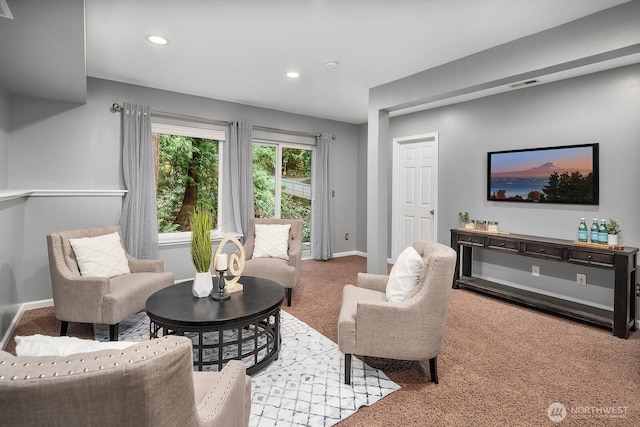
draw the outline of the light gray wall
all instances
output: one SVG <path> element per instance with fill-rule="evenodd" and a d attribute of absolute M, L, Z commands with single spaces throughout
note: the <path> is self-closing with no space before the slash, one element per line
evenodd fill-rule
<path fill-rule="evenodd" d="M 358 145 L 357 183 L 357 206 L 356 210 L 357 222 L 357 238 L 356 247 L 357 251 L 366 254 L 367 248 L 367 160 L 367 123 L 360 125 L 360 129 Z"/>
<path fill-rule="evenodd" d="M 124 189 L 121 163 L 120 116 L 109 112 L 109 106 L 101 103 L 102 95 L 94 93 L 94 97 L 86 104 L 77 104 L 16 95 L 12 96 L 11 111 L 11 126 L 9 150 L 9 168 L 8 189 Z"/>
<path fill-rule="evenodd" d="M 356 217 L 356 190 L 358 126 L 159 90 L 90 78 L 88 82 L 88 102 L 82 105 L 15 95 L 10 104 L 10 128 L 8 146 L 8 188 L 75 190 L 105 190 L 124 189 L 121 161 L 120 113 L 110 113 L 111 104 L 127 101 L 151 105 L 151 110 L 224 120 L 245 120 L 263 126 L 316 133 L 325 132 L 337 136 L 332 145 L 331 183 L 336 191 L 333 201 L 334 252 L 355 251 Z M 2 273 L 1 292 L 13 292 L 19 303 L 51 298 L 45 235 L 49 232 L 79 227 L 118 223 L 122 201 L 120 197 L 80 196 L 33 197 L 11 204 L 11 208 L 0 210 L 0 215 L 8 215 L 8 221 L 2 221 L 11 239 L 0 242 L 0 265 L 10 264 L 9 273 Z M 178 278 L 189 278 L 193 271 L 188 254 L 188 245 L 174 247 L 163 247 L 160 251 L 168 270 L 175 271 Z M 345 242 L 344 233 L 349 233 L 355 237 Z M 0 309 L 6 309 L 3 297 Z"/>
<path fill-rule="evenodd" d="M 4 336 L 19 308 L 21 289 L 18 277 L 21 273 L 23 261 L 22 259 L 24 239 L 24 216 L 25 210 L 24 199 L 15 199 L 7 201 L 0 201 L 0 326 L 0 337 Z"/>
<path fill-rule="evenodd" d="M 331 226 L 333 233 L 333 244 L 332 249 L 333 253 L 350 252 L 356 249 L 358 232 L 357 223 L 357 174 L 360 160 L 358 156 L 358 125 L 353 125 L 349 141 L 337 138 L 332 144 L 331 151 L 331 173 L 330 184 L 336 196 L 331 199 L 332 209 Z M 345 233 L 349 233 L 349 240 L 345 239 Z"/>
<path fill-rule="evenodd" d="M 457 226 L 457 212 L 468 210 L 472 218 L 499 221 L 500 229 L 509 232 L 575 240 L 580 217 L 618 218 L 622 225 L 621 244 L 640 247 L 640 224 L 637 219 L 640 208 L 637 185 L 640 180 L 640 149 L 640 64 L 540 86 L 536 86 L 459 104 L 391 119 L 390 138 L 430 132 L 439 132 L 439 160 L 438 241 L 450 244 L 449 229 Z M 486 200 L 487 151 L 589 143 L 600 142 L 600 202 L 599 206 L 563 205 L 540 205 L 492 202 Z M 573 298 L 585 297 L 598 304 L 612 304 L 612 295 L 597 287 L 576 287 L 574 266 L 551 262 L 543 263 L 515 256 L 502 261 L 491 252 L 476 258 L 475 270 L 481 276 L 539 288 L 550 286 L 545 280 L 545 275 L 560 275 L 565 281 L 557 291 Z M 541 265 L 541 278 L 532 279 L 531 264 Z M 591 269 L 587 272 L 588 280 L 600 277 L 601 270 Z"/>
<path fill-rule="evenodd" d="M 388 176 L 391 166 L 388 146 L 391 140 L 388 130 L 390 113 L 411 107 L 428 105 L 432 102 L 451 99 L 459 96 L 506 88 L 511 84 L 566 71 L 594 65 L 601 67 L 611 60 L 637 61 L 637 55 L 640 51 L 640 2 L 632 1 L 603 11 L 451 62 L 374 88 L 369 90 L 368 146 L 367 255 L 367 271 L 374 273 L 386 273 L 386 260 L 389 252 L 388 207 L 391 202 L 390 192 L 388 188 Z M 575 124 L 582 126 L 579 117 Z M 517 105 L 520 110 L 527 106 Z"/>
<path fill-rule="evenodd" d="M 5 334 L 18 310 L 18 290 L 16 278 L 16 271 L 19 267 L 18 263 L 19 257 L 15 255 L 16 251 L 21 251 L 22 243 L 23 201 L 15 200 L 0 201 L 0 337 Z M 0 191 L 7 187 L 8 167 L 9 121 L 9 109 L 10 97 L 0 86 Z"/>
<path fill-rule="evenodd" d="M 0 62 L 2 69 L 0 76 L 0 85 L 4 83 L 7 89 L 12 93 L 76 102 L 84 102 L 86 94 L 85 0 L 59 0 L 53 1 L 31 0 L 9 0 L 8 5 L 13 15 L 13 20 L 3 18 L 0 22 L 0 38 L 2 42 L 0 50 Z"/>
<path fill-rule="evenodd" d="M 118 224 L 122 202 L 122 198 L 115 196 L 32 196 L 27 199 L 24 206 L 24 218 L 23 249 L 20 257 L 23 263 L 23 267 L 17 276 L 20 292 L 20 302 L 37 301 L 52 298 L 48 258 L 46 247 L 46 235 L 52 232 L 103 225 Z"/>
<path fill-rule="evenodd" d="M 9 134 L 9 125 L 10 97 L 0 85 L 0 189 L 7 188 L 8 172 L 8 156 Z"/>

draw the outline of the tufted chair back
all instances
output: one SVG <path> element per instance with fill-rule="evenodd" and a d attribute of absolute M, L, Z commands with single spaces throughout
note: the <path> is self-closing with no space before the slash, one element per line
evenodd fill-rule
<path fill-rule="evenodd" d="M 244 365 L 240 362 L 227 365 L 221 373 L 194 373 L 204 375 L 228 375 L 227 383 L 223 390 L 212 390 L 197 404 L 194 382 L 191 341 L 184 337 L 169 336 L 142 342 L 122 350 L 105 350 L 68 356 L 18 357 L 0 351 L 0 424 L 15 426 L 106 426 L 189 426 L 212 425 L 244 426 L 248 421 L 247 390 Z M 213 378 L 208 378 L 208 387 L 217 382 Z M 225 408 L 225 404 L 234 408 Z"/>

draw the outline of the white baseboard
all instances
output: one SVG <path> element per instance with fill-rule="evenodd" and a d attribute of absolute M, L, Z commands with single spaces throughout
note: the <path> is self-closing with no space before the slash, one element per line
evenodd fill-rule
<path fill-rule="evenodd" d="M 333 256 L 335 258 L 349 256 L 356 256 L 367 257 L 367 253 L 366 252 L 358 251 L 347 251 L 349 252 L 334 253 Z M 387 263 L 391 264 L 392 262 L 391 258 L 387 258 Z"/>
<path fill-rule="evenodd" d="M 21 304 L 8 329 L 2 338 L 0 342 L 0 349 L 4 349 L 10 338 L 13 334 L 24 312 L 28 310 L 46 307 L 53 306 L 53 299 L 49 299 L 47 300 L 34 301 Z"/>
<path fill-rule="evenodd" d="M 365 257 L 367 256 L 366 252 L 356 251 L 349 251 L 345 252 L 334 253 L 332 258 L 336 258 L 350 256 L 360 256 Z"/>

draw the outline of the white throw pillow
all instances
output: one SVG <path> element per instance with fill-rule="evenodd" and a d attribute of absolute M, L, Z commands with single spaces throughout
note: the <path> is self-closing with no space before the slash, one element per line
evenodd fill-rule
<path fill-rule="evenodd" d="M 386 288 L 386 292 L 387 300 L 391 302 L 400 302 L 405 300 L 417 284 L 423 264 L 422 258 L 419 254 L 413 247 L 409 246 L 400 254 L 390 273 Z"/>
<path fill-rule="evenodd" d="M 108 278 L 124 274 L 130 274 L 128 262 L 118 232 L 89 238 L 68 239 L 74 251 L 81 275 L 87 277 L 104 277 Z"/>
<path fill-rule="evenodd" d="M 291 224 L 255 224 L 255 237 L 253 254 L 252 258 L 261 258 L 265 257 L 280 258 L 285 260 L 289 260 L 288 251 L 289 235 Z"/>
<path fill-rule="evenodd" d="M 67 356 L 73 354 L 97 351 L 108 349 L 123 349 L 136 343 L 135 342 L 119 341 L 114 341 L 102 342 L 65 336 L 55 337 L 38 334 L 27 336 L 15 336 L 16 346 L 16 356 Z"/>

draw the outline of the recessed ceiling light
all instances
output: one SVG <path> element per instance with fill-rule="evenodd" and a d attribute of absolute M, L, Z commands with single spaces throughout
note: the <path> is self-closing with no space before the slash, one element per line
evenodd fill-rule
<path fill-rule="evenodd" d="M 301 75 L 297 72 L 295 72 L 291 71 L 293 72 L 289 72 L 285 75 L 290 78 L 299 78 L 300 76 Z"/>
<path fill-rule="evenodd" d="M 152 35 L 147 37 L 149 41 L 155 44 L 161 45 L 165 45 L 168 43 L 167 39 L 164 38 L 160 36 Z"/>

